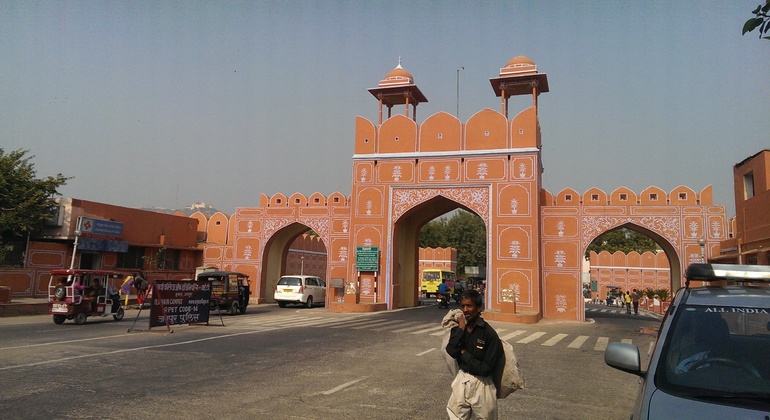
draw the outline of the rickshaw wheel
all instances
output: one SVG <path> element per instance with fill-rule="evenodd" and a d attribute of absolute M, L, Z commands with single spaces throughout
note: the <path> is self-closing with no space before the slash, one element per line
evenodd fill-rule
<path fill-rule="evenodd" d="M 56 324 L 62 324 L 65 322 L 66 318 L 66 316 L 64 315 L 53 315 L 53 322 Z"/>
<path fill-rule="evenodd" d="M 84 312 L 80 312 L 82 313 L 79 313 L 75 316 L 74 321 L 76 325 L 81 325 L 85 323 L 87 318 L 87 314 Z"/>
<path fill-rule="evenodd" d="M 113 316 L 114 320 L 119 321 L 123 319 L 124 315 L 124 310 L 122 307 L 118 309 L 118 311 Z"/>

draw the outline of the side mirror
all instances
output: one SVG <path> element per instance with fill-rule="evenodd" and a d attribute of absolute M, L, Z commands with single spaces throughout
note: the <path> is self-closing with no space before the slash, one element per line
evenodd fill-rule
<path fill-rule="evenodd" d="M 604 358 L 607 365 L 625 372 L 641 376 L 642 374 L 641 370 L 640 353 L 638 347 L 634 344 L 618 342 L 613 342 L 608 344 L 606 349 Z"/>

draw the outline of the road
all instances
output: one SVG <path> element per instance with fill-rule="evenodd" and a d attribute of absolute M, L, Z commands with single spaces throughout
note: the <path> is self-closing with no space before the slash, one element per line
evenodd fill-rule
<path fill-rule="evenodd" d="M 0 318 L 0 418 L 183 418 L 209 416 L 225 418 L 316 419 L 446 419 L 444 405 L 449 396 L 451 377 L 439 350 L 442 333 L 439 323 L 446 311 L 429 306 L 372 314 L 334 314 L 322 308 L 279 308 L 275 305 L 250 306 L 245 315 L 223 317 L 225 326 L 214 326 L 220 319 L 212 316 L 211 326 L 175 326 L 171 334 L 161 327 L 147 331 L 126 332 L 136 319 L 135 329 L 147 329 L 149 311 L 128 310 L 124 321 L 91 318 L 79 327 L 70 321 L 56 326 L 48 315 Z M 500 419 L 562 419 L 627 418 L 637 385 L 636 377 L 605 366 L 602 352 L 608 341 L 626 340 L 638 345 L 644 353 L 649 349 L 660 321 L 652 317 L 627 315 L 620 309 L 588 304 L 586 323 L 543 322 L 532 325 L 491 322 L 500 336 L 515 347 L 528 387 L 499 402 Z"/>

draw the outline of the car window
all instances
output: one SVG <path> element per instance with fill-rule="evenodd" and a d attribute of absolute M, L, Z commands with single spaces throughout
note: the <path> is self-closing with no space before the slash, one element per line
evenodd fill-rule
<path fill-rule="evenodd" d="M 297 277 L 283 277 L 279 280 L 278 285 L 287 286 L 300 286 L 301 284 L 301 279 Z"/>
<path fill-rule="evenodd" d="M 698 396 L 729 393 L 759 393 L 770 399 L 770 349 L 770 295 L 764 305 L 748 307 L 716 304 L 710 305 L 683 305 L 672 321 L 671 331 L 667 337 L 656 375 L 655 382 L 658 387 L 671 393 L 687 396 Z"/>
<path fill-rule="evenodd" d="M 319 286 L 324 287 L 326 287 L 325 281 L 319 278 L 317 278 L 317 283 L 318 281 Z"/>
<path fill-rule="evenodd" d="M 314 278 L 307 278 L 306 281 L 306 285 L 309 286 L 317 286 L 317 283 Z"/>

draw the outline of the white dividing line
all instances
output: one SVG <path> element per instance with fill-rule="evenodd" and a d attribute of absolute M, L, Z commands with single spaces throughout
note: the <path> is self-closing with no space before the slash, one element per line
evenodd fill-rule
<path fill-rule="evenodd" d="M 396 326 L 392 325 L 382 327 L 372 328 L 371 331 L 381 331 L 393 328 L 399 326 L 404 327 L 410 325 L 416 324 L 419 322 L 415 321 L 410 321 L 412 322 L 404 322 Z"/>
<path fill-rule="evenodd" d="M 391 332 L 395 333 L 399 333 L 413 331 L 421 329 L 425 329 L 425 325 L 424 323 L 420 323 L 420 325 L 404 328 L 399 329 L 391 331 Z M 429 329 L 432 331 L 433 327 Z"/>
<path fill-rule="evenodd" d="M 417 354 L 418 357 L 420 357 L 433 351 L 437 350 L 436 348 L 432 348 Z"/>
<path fill-rule="evenodd" d="M 623 343 L 632 344 L 632 339 L 625 338 L 627 339 L 621 339 L 622 344 Z"/>
<path fill-rule="evenodd" d="M 545 332 L 535 332 L 529 336 L 518 341 L 516 343 L 523 344 L 529 343 L 541 337 L 547 333 Z"/>
<path fill-rule="evenodd" d="M 589 337 L 590 336 L 578 336 L 577 338 L 570 343 L 567 347 L 570 348 L 580 348 L 585 342 Z"/>
<path fill-rule="evenodd" d="M 440 325 L 435 325 L 435 326 L 412 332 L 409 333 L 412 334 L 419 334 L 428 333 L 432 332 L 436 330 L 441 330 L 443 327 Z"/>
<path fill-rule="evenodd" d="M 381 326 L 390 325 L 392 324 L 402 322 L 399 320 L 390 320 L 392 321 L 388 321 L 382 322 L 383 321 L 378 322 L 378 325 Z M 364 329 L 369 327 L 371 325 L 361 325 L 363 326 L 359 326 L 351 327 L 351 329 Z"/>
<path fill-rule="evenodd" d="M 119 354 L 151 349 L 177 346 L 231 337 L 254 334 L 263 332 L 263 330 L 258 331 L 250 331 L 203 338 L 175 343 L 171 343 L 155 345 L 126 349 L 122 349 L 98 353 L 91 353 L 68 357 L 50 360 L 18 365 L 0 367 L 0 371 L 50 364 L 92 357 Z"/>
<path fill-rule="evenodd" d="M 565 334 L 561 333 L 563 334 L 558 334 L 541 344 L 541 345 L 546 346 L 553 346 L 563 339 L 569 335 Z"/>
<path fill-rule="evenodd" d="M 596 344 L 594 348 L 594 350 L 599 351 L 604 351 L 608 345 L 609 339 L 608 337 L 599 337 Z"/>
<path fill-rule="evenodd" d="M 126 337 L 126 334 L 122 334 L 120 335 L 116 335 L 100 337 L 72 340 L 53 342 L 42 343 L 25 345 L 5 347 L 0 348 L 0 351 L 4 350 L 15 349 L 27 348 L 45 346 L 64 344 L 83 342 L 88 341 L 108 339 L 112 338 L 121 337 Z"/>
<path fill-rule="evenodd" d="M 518 330 L 514 331 L 499 338 L 502 339 L 500 340 L 506 341 L 510 339 L 520 335 L 526 332 L 526 330 Z"/>
<path fill-rule="evenodd" d="M 325 391 L 322 392 L 323 395 L 329 395 L 348 387 L 357 383 L 365 379 L 366 379 L 366 377 L 362 377 L 362 378 L 357 379 L 338 386 L 329 390 Z"/>
<path fill-rule="evenodd" d="M 331 328 L 344 328 L 356 326 L 366 326 L 378 324 L 382 322 L 381 320 L 367 320 L 365 321 L 359 321 L 349 322 L 332 326 Z"/>

